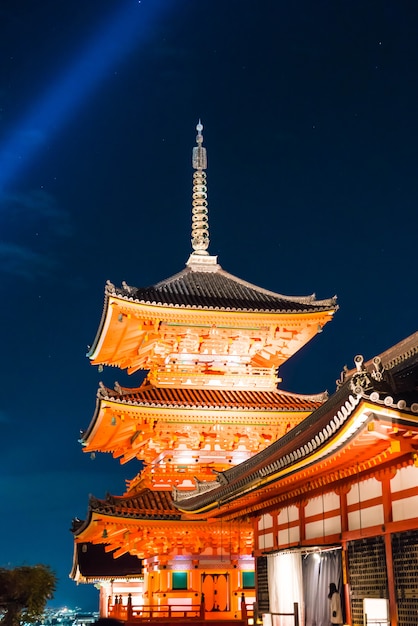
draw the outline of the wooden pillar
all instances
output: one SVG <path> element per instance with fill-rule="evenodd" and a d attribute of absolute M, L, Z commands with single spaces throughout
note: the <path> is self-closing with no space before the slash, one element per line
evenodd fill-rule
<path fill-rule="evenodd" d="M 299 510 L 299 542 L 302 544 L 305 540 L 306 536 L 305 525 L 305 509 L 307 502 L 307 500 L 303 500 L 298 503 L 297 506 Z M 276 534 L 277 536 L 277 531 Z"/>
<path fill-rule="evenodd" d="M 148 600 L 147 604 L 149 605 L 153 605 L 154 603 L 154 590 L 156 587 L 154 580 L 155 572 L 151 570 L 148 575 Z"/>
<path fill-rule="evenodd" d="M 391 536 L 389 533 L 384 535 L 384 536 L 387 576 L 389 597 L 389 604 L 390 622 L 391 626 L 397 626 L 398 622 L 398 614 L 396 598 L 395 585 L 394 573 L 393 564 L 393 556 L 392 549 Z"/>
<path fill-rule="evenodd" d="M 346 623 L 351 624 L 352 622 L 351 608 L 350 589 L 347 558 L 347 542 L 342 540 L 342 565 L 343 587 Z M 341 531 L 342 535 L 348 531 L 348 517 L 347 494 L 351 487 L 343 486 L 339 486 L 335 492 L 339 495 L 340 503 L 340 515 Z"/>
<path fill-rule="evenodd" d="M 346 623 L 351 624 L 352 622 L 351 608 L 350 593 L 350 589 L 348 581 L 347 553 L 347 543 L 342 541 L 342 556 L 341 554 L 342 562 L 343 588 L 345 608 L 345 619 Z"/>
<path fill-rule="evenodd" d="M 348 531 L 348 513 L 347 498 L 347 494 L 351 488 L 348 487 L 340 487 L 335 491 L 339 495 L 340 501 L 340 510 L 341 532 L 343 533 Z"/>
<path fill-rule="evenodd" d="M 196 594 L 201 592 L 201 573 L 199 569 L 199 561 L 196 559 L 192 561 L 192 568 L 190 571 L 190 577 L 189 588 L 196 590 Z"/>
<path fill-rule="evenodd" d="M 171 590 L 171 571 L 167 567 L 167 563 L 165 563 L 160 565 L 160 570 L 158 571 L 159 579 L 159 585 L 158 590 L 161 592 L 166 592 Z"/>
<path fill-rule="evenodd" d="M 385 533 L 384 538 L 385 551 L 389 601 L 389 606 L 390 622 L 391 626 L 397 626 L 398 620 L 398 610 L 396 598 L 396 589 L 393 564 L 393 557 L 391 537 L 391 533 Z M 382 487 L 382 495 L 384 514 L 384 523 L 387 524 L 393 521 L 392 506 L 392 501 L 390 483 L 391 479 L 396 475 L 396 469 L 383 472 L 375 478 L 381 481 Z M 385 531 L 385 525 L 382 530 Z"/>

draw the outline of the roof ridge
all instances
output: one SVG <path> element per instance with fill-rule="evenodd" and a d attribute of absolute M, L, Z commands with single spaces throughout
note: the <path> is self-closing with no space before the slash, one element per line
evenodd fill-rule
<path fill-rule="evenodd" d="M 145 289 L 151 289 L 149 288 L 160 289 L 167 285 L 171 285 L 185 276 L 192 274 L 202 274 L 215 273 L 242 286 L 255 291 L 264 295 L 270 296 L 281 299 L 287 302 L 295 302 L 305 304 L 312 304 L 335 307 L 337 296 L 317 301 L 315 293 L 302 296 L 290 296 L 261 287 L 251 282 L 234 275 L 223 269 L 221 265 L 217 264 L 203 269 L 198 266 L 189 265 L 179 272 Z"/>
<path fill-rule="evenodd" d="M 304 296 L 288 296 L 256 285 L 244 279 L 242 279 L 228 272 L 221 267 L 219 268 L 218 273 L 233 281 L 263 294 L 278 297 L 286 301 L 303 303 L 307 304 L 316 303 L 314 304 L 333 302 L 335 305 L 336 296 L 322 300 L 316 300 L 316 294 L 314 293 Z"/>

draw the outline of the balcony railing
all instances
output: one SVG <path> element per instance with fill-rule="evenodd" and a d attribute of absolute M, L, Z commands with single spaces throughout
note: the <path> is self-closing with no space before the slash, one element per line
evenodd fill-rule
<path fill-rule="evenodd" d="M 204 603 L 195 604 L 173 605 L 150 605 L 138 606 L 132 605 L 128 596 L 128 603 L 125 605 L 120 602 L 108 605 L 108 616 L 123 621 L 146 621 L 160 619 L 168 620 L 180 618 L 183 619 L 204 619 L 205 615 Z"/>
<path fill-rule="evenodd" d="M 203 595 L 200 604 L 150 605 L 144 605 L 138 606 L 132 605 L 132 599 L 129 593 L 126 604 L 123 604 L 122 596 L 116 597 L 113 605 L 112 600 L 109 596 L 107 616 L 124 622 L 161 621 L 169 621 L 179 619 L 191 621 L 202 621 L 206 619 L 205 610 L 205 603 Z M 253 605 L 246 605 L 244 597 L 241 598 L 241 618 L 243 622 L 249 626 L 254 624 L 254 614 Z"/>

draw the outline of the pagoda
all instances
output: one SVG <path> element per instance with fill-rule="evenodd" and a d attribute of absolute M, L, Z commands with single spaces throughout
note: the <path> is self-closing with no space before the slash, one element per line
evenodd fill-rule
<path fill-rule="evenodd" d="M 221 480 L 227 470 L 238 468 L 295 427 L 326 401 L 326 394 L 304 396 L 280 389 L 279 367 L 308 342 L 331 320 L 337 308 L 335 298 L 317 300 L 315 296 L 291 297 L 260 288 L 223 270 L 215 256 L 210 255 L 206 174 L 207 157 L 200 121 L 192 154 L 193 178 L 192 205 L 192 252 L 183 271 L 145 289 L 107 282 L 102 320 L 88 357 L 93 365 L 117 367 L 130 373 L 147 372 L 141 385 L 129 389 L 116 383 L 113 390 L 100 383 L 93 419 L 80 439 L 85 453 L 109 452 L 123 464 L 135 458 L 143 463 L 141 472 L 127 483 L 126 493 L 101 499 L 90 497 L 87 519 L 72 526 L 76 547 L 101 544 L 115 559 L 129 553 L 143 560 L 143 589 L 135 601 L 137 605 L 191 605 L 204 594 L 206 618 L 233 618 L 240 614 L 240 599 L 243 592 L 248 600 L 254 599 L 253 523 L 243 517 L 224 524 L 221 519 L 208 521 L 203 514 L 197 518 L 179 510 L 175 503 L 188 493 L 202 493 L 211 488 L 214 476 Z M 72 576 L 77 582 L 85 582 L 77 567 L 74 562 Z M 113 597 L 105 606 L 113 607 Z M 112 596 L 109 587 L 102 592 Z"/>

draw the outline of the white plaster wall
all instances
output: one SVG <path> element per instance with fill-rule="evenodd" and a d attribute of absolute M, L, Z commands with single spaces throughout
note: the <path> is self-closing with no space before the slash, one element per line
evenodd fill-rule
<path fill-rule="evenodd" d="M 414 466 L 408 466 L 397 471 L 395 477 L 391 480 L 390 485 L 392 493 L 404 490 L 410 488 L 418 486 L 418 468 Z"/>
<path fill-rule="evenodd" d="M 359 511 L 348 512 L 348 522 L 349 530 L 357 530 L 361 528 L 365 528 L 376 525 L 380 525 L 384 523 L 383 505 L 378 505 L 366 508 L 361 510 L 361 516 Z"/>
<path fill-rule="evenodd" d="M 333 492 L 324 495 L 324 508 L 325 512 L 330 511 L 337 509 L 340 509 L 340 496 L 337 494 Z"/>
<path fill-rule="evenodd" d="M 341 533 L 341 519 L 339 515 L 336 516 L 328 518 L 325 519 L 325 534 L 328 535 L 337 534 Z"/>
<path fill-rule="evenodd" d="M 306 539 L 310 539 L 323 537 L 324 533 L 324 528 L 322 520 L 318 520 L 314 522 L 306 523 L 305 528 L 305 533 Z"/>
<path fill-rule="evenodd" d="M 273 517 L 269 514 L 264 514 L 262 516 L 258 522 L 258 530 L 262 530 L 273 527 Z"/>
<path fill-rule="evenodd" d="M 393 521 L 399 521 L 408 519 L 418 517 L 418 496 L 413 496 L 413 497 L 392 501 L 392 511 Z"/>
<path fill-rule="evenodd" d="M 347 495 L 347 504 L 354 504 L 359 502 L 359 493 L 360 495 L 360 501 L 363 502 L 366 500 L 377 497 L 380 497 L 382 494 L 382 483 L 374 478 L 363 481 L 358 484 L 354 484 Z"/>
<path fill-rule="evenodd" d="M 323 512 L 323 508 L 322 499 L 321 497 L 318 497 L 310 499 L 305 507 L 305 519 L 314 515 L 322 514 Z"/>
<path fill-rule="evenodd" d="M 274 543 L 273 542 L 273 533 L 266 533 L 268 534 L 259 535 L 258 540 L 258 549 L 264 549 L 273 547 Z"/>
<path fill-rule="evenodd" d="M 383 503 L 375 506 L 366 508 L 362 510 L 361 515 L 362 522 L 367 526 L 379 525 L 384 523 L 384 512 Z"/>
<path fill-rule="evenodd" d="M 280 525 L 289 522 L 295 521 L 299 520 L 299 511 L 298 507 L 294 506 L 292 506 L 281 510 L 279 513 L 278 518 L 278 522 Z"/>
<path fill-rule="evenodd" d="M 324 496 L 317 497 L 310 500 L 307 504 L 305 508 L 305 517 L 308 517 L 341 508 L 340 507 L 340 498 L 336 493 L 332 492 L 330 493 L 324 494 Z"/>
<path fill-rule="evenodd" d="M 300 540 L 300 535 L 299 526 L 291 527 L 278 531 L 278 540 L 279 546 L 297 542 L 297 544 Z"/>
<path fill-rule="evenodd" d="M 307 539 L 314 539 L 333 534 L 337 534 L 341 533 L 341 521 L 340 516 L 333 516 L 335 517 L 328 518 L 306 523 L 305 528 L 305 535 Z"/>

